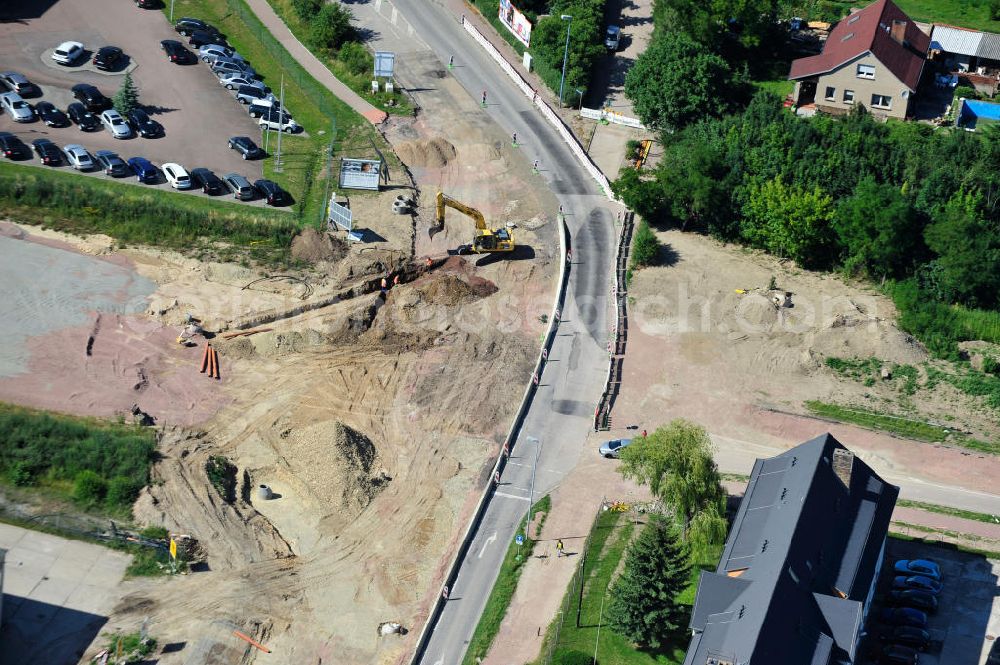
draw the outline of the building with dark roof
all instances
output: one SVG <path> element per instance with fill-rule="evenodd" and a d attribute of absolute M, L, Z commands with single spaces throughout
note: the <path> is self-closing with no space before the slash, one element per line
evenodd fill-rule
<path fill-rule="evenodd" d="M 926 60 L 930 39 L 917 25 L 890 0 L 879 0 L 840 21 L 831 31 L 820 54 L 797 59 L 792 62 L 789 79 L 796 81 L 794 98 L 799 106 L 815 103 L 817 108 L 832 113 L 846 113 L 854 104 L 862 104 L 874 113 L 889 117 L 904 118 L 908 115 Z"/>
<path fill-rule="evenodd" d="M 856 661 L 858 643 L 884 556 L 885 540 L 899 488 L 886 482 L 828 433 L 770 459 L 757 459 L 716 571 L 701 574 L 690 625 L 693 634 L 684 665 L 745 665 L 749 663 L 773 665 L 850 665 Z"/>

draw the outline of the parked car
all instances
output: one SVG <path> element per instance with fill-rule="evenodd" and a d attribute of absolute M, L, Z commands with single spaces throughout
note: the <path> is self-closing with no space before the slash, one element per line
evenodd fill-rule
<path fill-rule="evenodd" d="M 160 41 L 161 48 L 166 54 L 169 61 L 179 64 L 187 64 L 195 61 L 194 55 L 180 42 L 176 40 L 168 40 Z"/>
<path fill-rule="evenodd" d="M 204 193 L 210 195 L 216 195 L 227 191 L 225 184 L 215 173 L 206 168 L 195 168 L 190 171 L 190 175 L 195 186 L 201 188 Z"/>
<path fill-rule="evenodd" d="M 101 150 L 94 153 L 94 157 L 99 167 L 103 170 L 106 175 L 114 177 L 121 177 L 127 175 L 129 171 L 128 166 L 124 160 L 114 152 L 109 150 Z"/>
<path fill-rule="evenodd" d="M 924 629 L 927 625 L 927 615 L 923 612 L 919 610 L 907 607 L 885 608 L 881 615 L 881 620 L 888 625 L 900 626 L 904 625 Z"/>
<path fill-rule="evenodd" d="M 153 164 L 143 157 L 134 157 L 127 160 L 127 163 L 135 175 L 138 182 L 149 184 L 155 184 L 158 179 L 158 170 Z"/>
<path fill-rule="evenodd" d="M 262 90 L 266 90 L 266 86 L 263 82 L 256 79 L 241 72 L 230 73 L 219 75 L 220 84 L 224 85 L 227 89 L 232 90 L 244 85 L 258 87 Z"/>
<path fill-rule="evenodd" d="M 199 19 L 190 17 L 182 17 L 174 23 L 175 31 L 182 35 L 187 36 L 196 30 L 214 32 L 219 32 L 215 27 Z"/>
<path fill-rule="evenodd" d="M 121 48 L 113 46 L 105 46 L 100 48 L 94 56 L 92 62 L 96 68 L 103 71 L 107 71 L 117 67 L 123 62 L 124 54 Z"/>
<path fill-rule="evenodd" d="M 94 168 L 95 164 L 93 159 L 89 153 L 82 145 L 76 144 L 65 145 L 63 149 L 64 155 L 69 165 L 78 170 L 82 171 Z"/>
<path fill-rule="evenodd" d="M 631 442 L 631 439 L 616 439 L 605 442 L 601 445 L 599 449 L 600 454 L 606 458 L 610 459 L 619 457 L 621 450 L 628 446 Z"/>
<path fill-rule="evenodd" d="M 242 155 L 243 159 L 254 159 L 266 156 L 265 152 L 254 143 L 249 137 L 244 136 L 230 137 L 228 144 L 230 149 L 234 149 Z"/>
<path fill-rule="evenodd" d="M 879 662 L 889 665 L 915 665 L 918 661 L 918 654 L 913 648 L 901 645 L 889 645 L 884 648 L 881 653 Z"/>
<path fill-rule="evenodd" d="M 607 49 L 612 52 L 616 52 L 619 48 L 620 45 L 621 29 L 618 25 L 610 25 L 606 27 L 604 44 Z"/>
<path fill-rule="evenodd" d="M 8 132 L 0 132 L 0 152 L 5 157 L 9 159 L 21 159 L 30 157 L 31 153 L 29 148 L 23 142 L 20 138 L 13 134 Z"/>
<path fill-rule="evenodd" d="M 41 92 L 37 85 L 28 80 L 25 76 L 17 72 L 7 71 L 0 74 L 0 81 L 9 91 L 17 93 L 23 97 L 36 96 Z"/>
<path fill-rule="evenodd" d="M 160 4 L 159 5 L 160 0 L 135 0 L 135 3 L 138 8 L 145 9 L 152 9 L 159 8 Z"/>
<path fill-rule="evenodd" d="M 265 200 L 268 205 L 275 206 L 280 206 L 287 205 L 291 202 L 288 193 L 284 190 L 276 183 L 270 180 L 264 179 L 259 179 L 253 183 L 254 188 Z"/>
<path fill-rule="evenodd" d="M 50 140 L 45 138 L 39 138 L 32 141 L 32 148 L 44 165 L 59 166 L 62 162 L 62 154 L 56 144 Z"/>
<path fill-rule="evenodd" d="M 211 65 L 211 70 L 218 76 L 230 73 L 240 73 L 249 78 L 256 78 L 257 74 L 246 62 L 229 58 L 218 58 Z"/>
<path fill-rule="evenodd" d="M 259 87 L 248 85 L 241 85 L 237 89 L 235 97 L 242 104 L 250 104 L 264 100 L 268 100 L 272 101 L 275 99 L 272 93 L 265 92 L 263 85 Z"/>
<path fill-rule="evenodd" d="M 898 626 L 889 633 L 885 633 L 880 636 L 880 640 L 898 644 L 906 645 L 920 650 L 924 650 L 930 645 L 930 634 L 925 630 L 911 626 Z"/>
<path fill-rule="evenodd" d="M 261 117 L 258 123 L 260 127 L 275 131 L 282 131 L 286 133 L 296 133 L 302 129 L 293 118 L 286 113 L 273 111 Z"/>
<path fill-rule="evenodd" d="M 46 101 L 36 103 L 34 110 L 37 116 L 49 127 L 64 127 L 69 126 L 70 122 L 66 114 L 51 103 Z"/>
<path fill-rule="evenodd" d="M 893 589 L 917 589 L 925 591 L 935 595 L 939 593 L 942 587 L 940 582 L 929 577 L 919 576 L 898 576 L 894 577 L 892 585 Z"/>
<path fill-rule="evenodd" d="M 211 43 L 211 44 L 204 45 L 199 48 L 199 57 L 205 62 L 211 62 L 218 58 L 225 58 L 244 61 L 246 60 L 240 54 L 230 47 L 220 44 Z"/>
<path fill-rule="evenodd" d="M 146 111 L 137 108 L 130 111 L 127 115 L 127 119 L 131 127 L 141 136 L 145 138 L 152 138 L 161 136 L 164 132 L 163 127 L 160 123 L 150 118 Z"/>
<path fill-rule="evenodd" d="M 93 85 L 81 83 L 75 85 L 71 88 L 74 98 L 83 104 L 87 110 L 93 113 L 98 113 L 104 110 L 112 107 L 112 101 L 102 93 Z"/>
<path fill-rule="evenodd" d="M 889 599 L 891 604 L 904 606 L 922 610 L 926 612 L 933 613 L 937 611 L 938 601 L 934 595 L 926 591 L 915 589 L 907 589 L 903 590 L 894 590 L 889 593 Z"/>
<path fill-rule="evenodd" d="M 132 137 L 132 131 L 124 117 L 116 109 L 110 109 L 101 113 L 100 119 L 105 128 L 114 138 L 121 139 L 126 139 Z"/>
<path fill-rule="evenodd" d="M 254 118 L 259 118 L 274 111 L 281 110 L 286 116 L 290 117 L 286 110 L 282 109 L 280 102 L 271 95 L 266 97 L 260 98 L 252 101 L 247 108 L 249 115 Z"/>
<path fill-rule="evenodd" d="M 166 180 L 171 187 L 175 189 L 190 189 L 193 185 L 190 176 L 184 167 L 179 164 L 170 162 L 162 164 L 161 168 Z"/>
<path fill-rule="evenodd" d="M 66 41 L 57 46 L 51 57 L 55 62 L 65 65 L 71 65 L 84 54 L 84 44 L 74 41 Z"/>
<path fill-rule="evenodd" d="M 188 40 L 189 45 L 196 48 L 212 44 L 220 44 L 226 41 L 218 32 L 205 31 L 201 30 L 195 30 L 190 33 Z"/>
<path fill-rule="evenodd" d="M 232 192 L 234 197 L 239 200 L 248 201 L 253 199 L 256 191 L 249 181 L 242 175 L 234 173 L 229 173 L 223 179 Z"/>
<path fill-rule="evenodd" d="M 894 569 L 897 574 L 901 574 L 923 576 L 936 580 L 940 580 L 941 576 L 939 567 L 934 561 L 920 559 L 914 560 L 900 560 L 895 563 Z"/>
<path fill-rule="evenodd" d="M 80 102 L 75 102 L 70 104 L 67 109 L 67 113 L 70 119 L 83 131 L 91 131 L 99 129 L 101 126 L 100 120 L 92 113 Z"/>
<path fill-rule="evenodd" d="M 21 98 L 17 93 L 11 92 L 0 94 L 0 107 L 16 122 L 32 122 L 35 118 L 35 114 L 30 105 Z"/>

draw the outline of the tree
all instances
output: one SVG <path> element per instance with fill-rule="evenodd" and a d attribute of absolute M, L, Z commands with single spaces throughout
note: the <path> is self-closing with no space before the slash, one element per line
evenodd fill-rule
<path fill-rule="evenodd" d="M 320 12 L 323 6 L 323 0 L 292 0 L 292 6 L 293 10 L 300 20 L 305 21 L 309 21 Z"/>
<path fill-rule="evenodd" d="M 659 649 L 685 630 L 687 622 L 687 608 L 677 601 L 677 596 L 688 586 L 691 566 L 687 547 L 681 539 L 675 523 L 661 516 L 653 515 L 637 539 L 629 546 L 623 572 L 610 591 L 610 600 L 607 611 L 609 625 L 615 631 L 644 648 Z"/>
<path fill-rule="evenodd" d="M 711 440 L 703 427 L 682 419 L 675 419 L 665 427 L 661 427 L 646 437 L 636 440 L 622 451 L 619 471 L 624 477 L 649 486 L 653 494 L 673 509 L 685 534 L 693 518 L 701 511 L 713 505 L 721 511 L 726 496 L 711 451 Z"/>
<path fill-rule="evenodd" d="M 120 88 L 114 96 L 113 102 L 114 108 L 124 115 L 139 107 L 139 94 L 137 89 L 134 84 L 130 73 L 126 72 Z"/>
<path fill-rule="evenodd" d="M 928 227 L 925 232 L 925 238 L 929 247 L 940 256 L 935 262 L 938 268 L 937 277 L 945 298 L 972 306 L 993 307 L 998 303 L 998 291 L 1000 287 L 1000 230 L 997 223 L 986 218 L 983 209 L 983 195 L 978 192 L 959 191 L 953 195 L 944 208 L 943 216 Z"/>
<path fill-rule="evenodd" d="M 729 66 L 723 58 L 708 51 L 682 32 L 670 32 L 657 35 L 625 76 L 625 92 L 633 102 L 636 111 L 645 124 L 652 127 L 677 129 L 705 116 L 719 115 L 726 110 L 728 96 L 734 82 Z"/>
<path fill-rule="evenodd" d="M 841 201 L 836 210 L 834 218 L 834 227 L 846 254 L 845 267 L 849 272 L 859 271 L 877 277 L 884 277 L 902 274 L 912 260 L 919 236 L 918 222 L 911 205 L 899 188 L 888 184 L 877 184 L 873 178 L 867 178 L 858 184 L 851 196 Z"/>
<path fill-rule="evenodd" d="M 653 233 L 645 219 L 642 219 L 636 229 L 631 251 L 631 264 L 632 268 L 653 265 L 659 252 L 660 245 L 656 235 Z"/>
<path fill-rule="evenodd" d="M 336 51 L 345 43 L 355 38 L 356 34 L 355 30 L 351 23 L 352 15 L 350 11 L 335 3 L 324 4 L 319 12 L 311 22 L 310 42 L 315 48 L 332 51 Z"/>
<path fill-rule="evenodd" d="M 833 235 L 830 224 L 833 213 L 832 199 L 817 186 L 810 191 L 798 186 L 784 185 L 780 175 L 760 185 L 752 182 L 747 189 L 741 226 L 742 235 L 750 244 L 782 257 L 789 257 L 805 267 L 822 267 L 832 263 Z"/>
<path fill-rule="evenodd" d="M 654 21 L 657 28 L 686 34 L 703 45 L 713 47 L 722 41 L 726 33 L 735 36 L 744 47 L 754 47 L 760 44 L 774 27 L 777 10 L 777 0 L 713 0 L 709 3 L 702 0 L 654 0 Z"/>

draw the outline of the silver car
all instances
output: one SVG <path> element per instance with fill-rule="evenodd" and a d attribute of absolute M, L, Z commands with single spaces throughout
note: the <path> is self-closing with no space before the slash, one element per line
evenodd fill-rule
<path fill-rule="evenodd" d="M 249 181 L 242 175 L 235 173 L 231 173 L 226 175 L 223 179 L 233 193 L 234 198 L 245 201 L 254 199 L 255 194 L 255 190 Z"/>
<path fill-rule="evenodd" d="M 602 456 L 610 459 L 619 457 L 621 450 L 628 446 L 631 443 L 632 439 L 618 439 L 605 442 L 600 446 L 599 451 Z"/>
<path fill-rule="evenodd" d="M 251 79 L 256 78 L 256 72 L 249 65 L 242 61 L 229 58 L 218 58 L 211 66 L 213 72 L 218 76 L 231 73 L 240 73 Z"/>
<path fill-rule="evenodd" d="M 245 85 L 255 87 L 263 90 L 267 89 L 264 83 L 242 72 L 233 72 L 231 73 L 219 74 L 219 83 L 231 91 Z"/>
<path fill-rule="evenodd" d="M 83 146 L 78 144 L 70 144 L 63 147 L 63 152 L 68 162 L 74 169 L 82 171 L 92 169 L 95 164 L 91 156 Z"/>
<path fill-rule="evenodd" d="M 12 92 L 0 94 L 0 105 L 11 117 L 15 122 L 32 122 L 35 118 L 35 113 L 28 103 L 23 100 L 19 94 Z"/>
<path fill-rule="evenodd" d="M 216 44 L 209 44 L 199 48 L 199 56 L 203 62 L 211 63 L 220 58 L 224 58 L 242 61 L 246 61 L 238 52 L 228 47 Z"/>
<path fill-rule="evenodd" d="M 124 117 L 116 109 L 108 109 L 101 113 L 100 118 L 103 125 L 112 136 L 118 139 L 125 139 L 131 137 L 132 131 Z"/>

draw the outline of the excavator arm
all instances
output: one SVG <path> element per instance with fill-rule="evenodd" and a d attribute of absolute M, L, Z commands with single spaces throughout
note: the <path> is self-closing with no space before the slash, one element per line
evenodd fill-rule
<path fill-rule="evenodd" d="M 436 196 L 436 207 L 435 224 L 427 230 L 430 238 L 444 229 L 446 208 L 450 207 L 464 214 L 474 220 L 476 231 L 473 243 L 468 246 L 473 252 L 508 252 L 514 250 L 514 242 L 511 232 L 505 228 L 490 231 L 481 212 L 475 208 L 464 204 L 446 195 L 439 191 Z"/>

